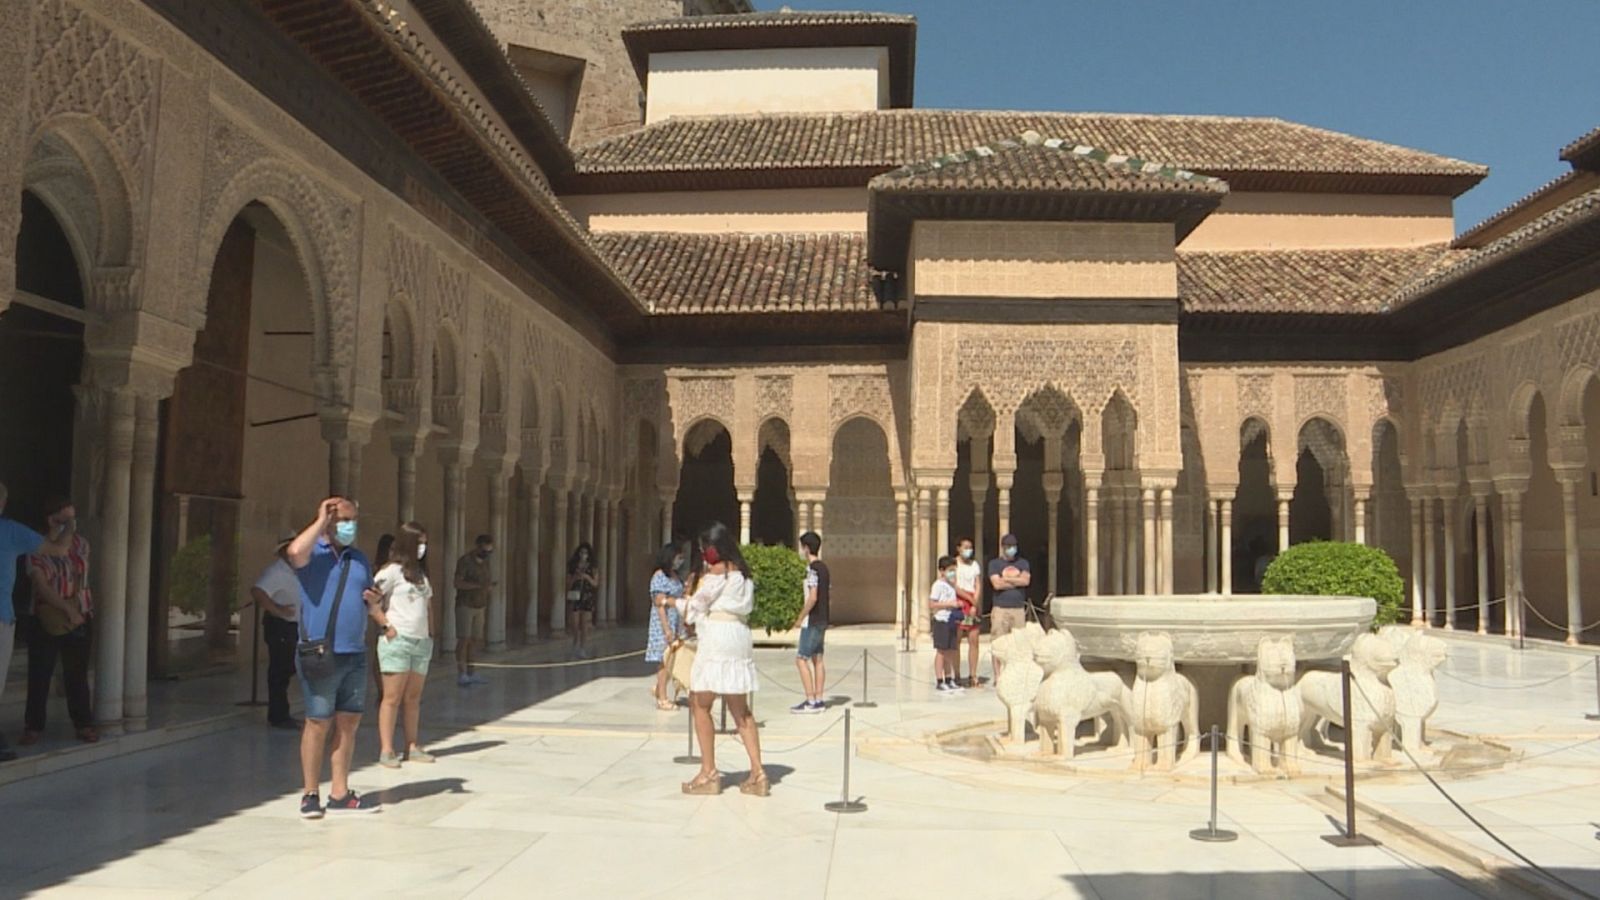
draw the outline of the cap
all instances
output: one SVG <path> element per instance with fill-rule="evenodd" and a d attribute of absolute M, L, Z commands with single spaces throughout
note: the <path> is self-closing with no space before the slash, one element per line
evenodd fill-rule
<path fill-rule="evenodd" d="M 275 552 L 281 552 L 295 540 L 299 536 L 296 534 L 289 534 L 280 538 L 275 547 Z"/>
<path fill-rule="evenodd" d="M 1015 546 L 1019 544 L 1017 536 L 1013 533 L 1007 533 L 1001 538 L 1000 542 L 1001 546 Z"/>

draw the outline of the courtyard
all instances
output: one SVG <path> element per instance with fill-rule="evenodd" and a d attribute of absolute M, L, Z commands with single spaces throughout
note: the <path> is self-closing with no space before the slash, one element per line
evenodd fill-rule
<path fill-rule="evenodd" d="M 1219 826 L 1240 833 L 1234 843 L 1208 844 L 1189 839 L 1209 815 L 1205 755 L 1174 775 L 1131 776 L 1118 765 L 1076 775 L 1047 763 L 1007 764 L 938 749 L 936 734 L 1004 719 L 992 688 L 940 697 L 929 681 L 926 654 L 902 654 L 888 629 L 840 629 L 829 642 L 832 701 L 822 716 L 788 715 L 798 682 L 787 648 L 757 650 L 763 685 L 755 701 L 773 796 L 683 797 L 677 785 L 695 770 L 672 760 L 686 751 L 686 712 L 657 712 L 649 701 L 649 668 L 634 657 L 585 665 L 494 669 L 488 686 L 463 689 L 435 676 L 423 701 L 423 735 L 438 764 L 381 770 L 370 716 L 359 734 L 352 785 L 384 803 L 381 814 L 306 822 L 296 817 L 296 737 L 242 715 L 228 728 L 0 785 L 0 877 L 0 895 L 57 897 L 277 897 L 333 891 L 339 896 L 782 897 L 1381 897 L 1564 896 L 1543 881 L 1477 828 L 1406 764 L 1358 781 L 1359 829 L 1377 836 L 1381 846 L 1340 849 L 1321 839 L 1339 831 L 1338 759 L 1309 757 L 1301 779 L 1256 781 L 1223 758 Z M 1508 759 L 1444 767 L 1439 783 L 1484 825 L 1544 869 L 1588 892 L 1600 892 L 1600 849 L 1592 810 L 1600 807 L 1600 726 L 1583 718 L 1596 709 L 1593 657 L 1549 647 L 1525 649 L 1466 637 L 1449 639 L 1451 657 L 1439 674 L 1441 705 L 1429 734 L 1440 751 L 1466 740 L 1505 748 Z M 560 641 L 503 653 L 502 664 L 542 666 L 565 655 Z M 851 815 L 826 812 L 822 804 L 840 798 L 842 760 L 851 755 L 851 794 L 867 811 Z M 718 737 L 717 757 L 730 785 L 748 768 L 734 736 Z M 638 635 L 628 629 L 607 631 L 597 646 L 603 657 L 636 650 Z M 873 708 L 859 708 L 864 662 Z M 843 714 L 851 708 L 851 753 L 844 745 Z"/>

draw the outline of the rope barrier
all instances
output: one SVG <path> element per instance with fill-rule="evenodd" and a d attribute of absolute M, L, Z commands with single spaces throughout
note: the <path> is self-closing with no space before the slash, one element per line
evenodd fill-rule
<path fill-rule="evenodd" d="M 1547 617 L 1532 603 L 1525 602 L 1521 604 L 1521 608 L 1532 611 L 1537 618 L 1548 626 L 1562 632 L 1568 632 L 1569 626 L 1565 624 L 1558 624 Z M 1578 633 L 1585 633 L 1596 628 L 1600 628 L 1600 620 L 1578 629 Z"/>
<path fill-rule="evenodd" d="M 772 750 L 762 747 L 762 755 L 781 755 L 795 752 L 813 744 L 830 732 L 844 720 L 841 714 L 815 735 L 798 745 L 780 750 Z M 724 735 L 724 741 L 744 749 L 743 741 L 736 732 L 730 735 Z"/>
<path fill-rule="evenodd" d="M 1545 686 L 1573 676 L 1581 671 L 1592 668 L 1592 663 L 1586 663 L 1576 666 L 1571 670 L 1550 678 L 1538 681 L 1514 685 L 1494 685 L 1476 682 L 1455 674 L 1447 669 L 1441 668 L 1436 671 L 1452 679 L 1476 688 L 1492 690 L 1523 690 Z"/>
<path fill-rule="evenodd" d="M 1596 900 L 1600 900 L 1600 896 L 1584 890 L 1541 866 L 1511 845 L 1478 819 L 1442 787 L 1434 777 L 1421 766 L 1405 746 L 1400 744 L 1401 751 L 1419 773 L 1465 818 L 1492 840 L 1540 875 L 1580 896 Z M 1378 705 L 1372 701 L 1358 681 L 1352 678 L 1348 682 L 1360 692 L 1364 701 L 1368 703 L 1369 709 L 1380 709 Z"/>
<path fill-rule="evenodd" d="M 539 663 L 492 663 L 473 660 L 473 668 L 508 669 L 540 669 L 563 668 L 592 665 L 643 656 L 647 651 L 641 648 L 640 650 L 591 659 L 559 662 Z"/>
<path fill-rule="evenodd" d="M 757 673 L 781 689 L 795 695 L 804 695 L 804 691 L 790 687 L 758 667 Z M 822 689 L 822 693 L 830 693 L 860 666 L 860 658 L 856 661 L 848 668 L 831 684 Z"/>

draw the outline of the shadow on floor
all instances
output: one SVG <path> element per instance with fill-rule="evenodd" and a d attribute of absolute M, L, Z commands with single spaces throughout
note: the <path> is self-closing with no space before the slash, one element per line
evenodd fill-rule
<path fill-rule="evenodd" d="M 457 794 L 471 793 L 465 787 L 465 779 L 448 777 L 429 779 L 395 786 L 372 792 L 367 796 L 386 806 L 396 805 L 411 800 L 415 800 L 446 793 Z"/>

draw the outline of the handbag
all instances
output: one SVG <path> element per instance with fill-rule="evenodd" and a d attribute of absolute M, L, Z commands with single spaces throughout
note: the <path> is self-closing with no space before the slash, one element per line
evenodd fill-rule
<path fill-rule="evenodd" d="M 681 692 L 686 693 L 690 692 L 690 676 L 697 650 L 696 644 L 693 640 L 679 639 L 669 645 L 667 666 L 671 680 L 675 683 Z"/>
<path fill-rule="evenodd" d="M 296 658 L 301 677 L 310 680 L 317 680 L 333 676 L 337 671 L 333 642 L 337 623 L 337 617 L 347 582 L 352 557 L 347 553 L 342 564 L 334 601 L 330 611 L 326 632 L 323 638 L 314 640 L 309 638 L 305 622 L 307 617 L 303 609 L 298 619 L 301 639 L 296 646 Z"/>

